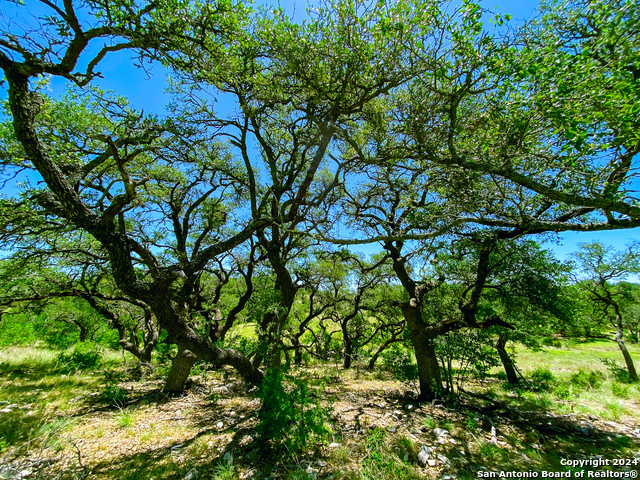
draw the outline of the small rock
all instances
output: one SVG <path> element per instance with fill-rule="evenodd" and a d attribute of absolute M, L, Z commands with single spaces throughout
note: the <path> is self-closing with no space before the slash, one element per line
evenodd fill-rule
<path fill-rule="evenodd" d="M 429 459 L 427 462 L 429 466 L 434 467 L 437 465 L 437 460 L 435 459 Z"/>
<path fill-rule="evenodd" d="M 196 469 L 191 469 L 186 475 L 184 478 L 184 480 L 197 480 L 198 476 L 198 473 Z"/>
<path fill-rule="evenodd" d="M 323 467 L 325 467 L 327 464 L 327 462 L 322 460 L 319 460 L 316 462 L 318 466 Z"/>
<path fill-rule="evenodd" d="M 230 417 L 236 417 L 237 413 L 234 411 L 230 411 L 229 414 Z"/>
<path fill-rule="evenodd" d="M 411 410 L 413 407 L 413 405 L 409 404 L 404 407 L 408 410 Z"/>
<path fill-rule="evenodd" d="M 0 413 L 10 413 L 12 410 L 9 408 L 2 408 L 4 409 L 0 409 Z"/>
<path fill-rule="evenodd" d="M 221 421 L 216 424 L 216 428 L 219 430 L 223 429 L 224 425 Z"/>
<path fill-rule="evenodd" d="M 319 470 L 311 467 L 312 466 L 308 466 L 306 470 L 307 475 L 311 476 L 312 478 L 316 478 L 319 472 Z"/>
<path fill-rule="evenodd" d="M 582 420 L 579 424 L 579 430 L 583 433 L 587 435 L 589 435 L 594 432 L 594 427 L 589 422 Z"/>
<path fill-rule="evenodd" d="M 388 431 L 392 433 L 396 432 L 396 428 L 392 426 L 389 426 L 387 429 Z"/>
<path fill-rule="evenodd" d="M 443 436 L 438 437 L 436 440 L 439 444 L 447 444 L 449 441 L 449 437 L 443 435 Z"/>
<path fill-rule="evenodd" d="M 20 479 L 28 477 L 32 474 L 32 471 L 29 469 L 24 469 L 19 472 L 18 473 L 16 478 Z"/>
<path fill-rule="evenodd" d="M 457 441 L 453 438 L 449 438 L 448 441 L 449 439 L 449 443 L 456 445 L 457 443 Z"/>
<path fill-rule="evenodd" d="M 329 448 L 338 448 L 342 445 L 339 443 L 334 443 L 336 442 L 329 444 Z"/>
<path fill-rule="evenodd" d="M 441 477 L 441 480 L 455 480 L 456 478 L 455 476 L 449 475 L 443 475 L 445 476 Z"/>
<path fill-rule="evenodd" d="M 441 454 L 437 454 L 436 456 L 437 458 L 440 462 L 441 463 L 445 465 L 451 465 L 451 461 L 445 456 Z"/>
<path fill-rule="evenodd" d="M 183 415 L 181 410 L 177 410 L 175 414 L 175 417 L 178 418 L 183 418 Z"/>
<path fill-rule="evenodd" d="M 449 433 L 447 430 L 439 428 L 435 428 L 433 431 L 434 434 L 439 437 L 448 435 Z"/>
<path fill-rule="evenodd" d="M 399 417 L 402 417 L 403 416 L 403 412 L 402 412 L 398 410 L 394 410 L 393 413 L 395 415 Z"/>
<path fill-rule="evenodd" d="M 421 464 L 426 465 L 428 461 L 431 457 L 431 455 L 434 449 L 433 448 L 426 445 L 423 445 L 421 450 L 418 455 L 418 459 Z"/>

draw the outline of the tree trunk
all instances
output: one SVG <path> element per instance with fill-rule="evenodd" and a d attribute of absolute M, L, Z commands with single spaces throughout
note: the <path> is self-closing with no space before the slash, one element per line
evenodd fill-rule
<path fill-rule="evenodd" d="M 171 368 L 165 385 L 163 391 L 172 396 L 181 395 L 184 391 L 185 385 L 190 373 L 191 369 L 198 358 L 191 352 L 183 347 L 179 347 L 176 357 L 173 359 Z"/>
<path fill-rule="evenodd" d="M 625 361 L 631 382 L 638 382 L 639 380 L 633 361 L 623 340 L 623 330 L 622 319 L 619 313 L 617 315 L 617 325 L 615 339 L 621 351 Z"/>
<path fill-rule="evenodd" d="M 512 385 L 517 385 L 519 381 L 515 368 L 513 360 L 508 353 L 505 348 L 507 340 L 505 335 L 501 334 L 498 338 L 496 345 L 496 349 L 498 353 L 506 374 L 508 383 Z"/>
<path fill-rule="evenodd" d="M 295 345 L 294 354 L 294 364 L 298 366 L 303 364 L 302 363 L 303 357 L 302 348 L 300 344 Z"/>
<path fill-rule="evenodd" d="M 343 334 L 344 351 L 343 368 L 347 369 L 351 368 L 352 363 L 353 349 L 353 345 L 350 337 L 349 336 L 348 330 L 346 322 L 341 325 L 342 334 Z"/>
<path fill-rule="evenodd" d="M 401 340 L 394 337 L 392 337 L 379 346 L 371 358 L 366 368 L 366 369 L 370 371 L 374 369 L 375 364 L 383 351 L 390 345 Z"/>
<path fill-rule="evenodd" d="M 412 336 L 418 369 L 419 385 L 420 387 L 419 400 L 424 401 L 431 401 L 442 393 L 442 379 L 439 365 L 431 339 L 423 338 L 414 338 L 413 333 Z"/>

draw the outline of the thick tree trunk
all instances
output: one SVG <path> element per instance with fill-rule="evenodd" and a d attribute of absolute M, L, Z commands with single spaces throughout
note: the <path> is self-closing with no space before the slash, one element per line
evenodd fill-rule
<path fill-rule="evenodd" d="M 513 360 L 508 353 L 505 348 L 507 339 L 505 335 L 500 335 L 497 340 L 496 347 L 499 357 L 503 365 L 507 378 L 508 383 L 514 385 L 518 385 L 519 381 L 517 374 L 515 370 L 515 366 Z"/>
<path fill-rule="evenodd" d="M 627 348 L 623 340 L 623 328 L 621 316 L 618 313 L 617 318 L 617 325 L 615 339 L 621 351 L 627 367 L 629 374 L 630 380 L 634 382 L 638 382 L 639 380 L 633 361 Z"/>
<path fill-rule="evenodd" d="M 179 347 L 176 357 L 173 359 L 171 368 L 165 385 L 163 391 L 172 396 L 181 395 L 184 391 L 185 385 L 191 370 L 198 357 L 183 347 Z"/>
<path fill-rule="evenodd" d="M 430 401 L 439 396 L 442 392 L 442 379 L 439 365 L 431 339 L 423 338 L 414 339 L 414 347 L 418 369 L 419 385 L 420 389 L 419 400 L 424 401 Z"/>
<path fill-rule="evenodd" d="M 430 401 L 439 396 L 442 392 L 442 380 L 440 368 L 433 344 L 433 338 L 427 333 L 426 326 L 423 321 L 419 302 L 413 299 L 409 302 L 401 304 L 401 310 L 409 328 L 416 358 L 418 370 L 419 386 L 420 390 L 419 395 L 419 400 L 424 401 Z"/>

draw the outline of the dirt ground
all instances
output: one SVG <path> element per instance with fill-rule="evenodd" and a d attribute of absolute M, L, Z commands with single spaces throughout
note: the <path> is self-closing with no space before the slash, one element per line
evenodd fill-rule
<path fill-rule="evenodd" d="M 634 416 L 622 416 L 615 422 L 584 413 L 558 414 L 533 404 L 529 409 L 476 396 L 463 396 L 456 405 L 418 403 L 410 386 L 383 376 L 357 371 L 331 375 L 324 368 L 304 372 L 311 384 L 323 382 L 322 403 L 331 409 L 330 424 L 332 432 L 324 441 L 298 456 L 267 450 L 256 438 L 255 430 L 260 402 L 243 384 L 227 374 L 208 372 L 196 377 L 185 395 L 176 399 L 161 395 L 161 380 L 151 378 L 141 381 L 120 382 L 119 386 L 129 391 L 129 399 L 122 408 L 104 406 L 99 400 L 100 391 L 88 392 L 68 401 L 67 408 L 53 413 L 59 427 L 53 427 L 20 446 L 6 448 L 0 460 L 0 479 L 225 479 L 305 479 L 425 478 L 430 479 L 477 478 L 485 472 L 570 471 L 563 460 L 628 459 L 628 464 L 587 469 L 632 475 L 640 469 L 640 428 Z M 0 412 L 18 412 L 28 418 L 31 404 L 0 405 Z M 384 441 L 379 453 L 371 450 L 373 431 Z M 638 404 L 630 400 L 626 407 L 638 412 Z M 487 385 L 475 384 L 471 390 L 482 392 Z M 386 459 L 374 465 L 372 459 Z"/>

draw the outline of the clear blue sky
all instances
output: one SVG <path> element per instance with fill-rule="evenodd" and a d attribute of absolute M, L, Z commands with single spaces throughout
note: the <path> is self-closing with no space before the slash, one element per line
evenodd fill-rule
<path fill-rule="evenodd" d="M 114 91 L 128 98 L 134 107 L 143 109 L 148 113 L 165 114 L 164 109 L 169 97 L 165 92 L 166 84 L 166 71 L 159 65 L 151 66 L 150 77 L 141 69 L 135 67 L 131 59 L 131 53 L 119 52 L 108 56 L 101 64 L 99 69 L 105 77 L 94 82 L 102 88 Z M 559 259 L 566 259 L 567 255 L 577 249 L 577 243 L 599 240 L 608 245 L 620 249 L 633 240 L 640 237 L 640 229 L 604 232 L 572 232 L 561 235 L 559 244 L 547 243 L 547 247 L 553 250 Z M 530 0 L 519 1 L 493 0 L 482 2 L 482 6 L 513 16 L 512 24 L 531 18 L 534 14 L 537 3 Z M 306 16 L 306 2 L 280 1 L 280 6 L 299 21 Z M 58 78 L 52 80 L 51 87 L 54 94 L 61 92 L 65 89 L 65 82 Z M 0 90 L 0 98 L 6 98 L 6 84 Z M 452 2 L 451 7 L 452 10 L 457 2 Z M 16 8 L 8 5 L 9 9 Z M 7 2 L 3 2 L 3 8 Z"/>

